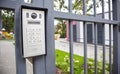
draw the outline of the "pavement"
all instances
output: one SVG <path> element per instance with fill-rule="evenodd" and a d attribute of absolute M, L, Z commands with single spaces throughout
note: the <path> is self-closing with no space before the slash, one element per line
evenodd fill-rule
<path fill-rule="evenodd" d="M 15 47 L 13 43 L 15 42 L 13 41 L 9 40 L 11 41 L 5 40 L 0 40 L 0 74 L 16 74 L 16 68 L 15 55 Z M 33 74 L 33 63 L 32 65 L 30 61 L 26 59 L 26 66 L 27 74 Z"/>
<path fill-rule="evenodd" d="M 15 57 L 15 47 L 13 43 L 13 41 L 9 41 L 5 40 L 7 41 L 0 40 L 0 74 L 16 74 L 16 70 Z M 55 48 L 66 52 L 69 52 L 69 42 L 64 39 L 57 39 L 59 40 L 55 40 Z M 83 43 L 79 43 L 75 42 L 73 44 L 73 48 L 74 54 L 81 55 L 79 56 L 84 56 L 84 47 Z M 95 48 L 94 50 L 94 45 L 92 44 L 87 44 L 87 57 L 90 58 L 94 59 L 94 52 Z M 26 59 L 27 70 L 27 74 L 33 74 L 33 65 L 27 60 Z M 98 50 L 97 56 L 99 61 L 102 61 L 103 56 L 102 55 L 103 47 L 99 45 L 98 46 L 97 48 Z M 105 47 L 106 57 L 106 62 L 109 62 L 109 47 L 107 46 Z"/>
<path fill-rule="evenodd" d="M 0 74 L 16 74 L 16 70 L 15 59 L 15 46 L 13 45 L 13 41 L 6 41 L 0 40 Z"/>
<path fill-rule="evenodd" d="M 67 39 L 65 39 L 59 38 L 61 39 L 55 40 L 55 48 L 66 52 L 69 52 L 69 42 L 65 40 Z M 74 42 L 73 45 L 73 53 L 81 56 L 84 56 L 84 43 L 82 43 Z M 87 57 L 90 58 L 94 59 L 95 55 L 94 57 L 95 54 L 94 51 L 95 53 L 95 46 L 92 44 L 87 44 Z M 103 46 L 99 45 L 97 46 L 97 50 L 98 52 L 97 53 L 98 61 L 102 61 L 103 55 L 102 57 L 103 53 Z M 109 47 L 107 46 L 105 46 L 106 57 L 104 58 L 106 58 L 106 62 L 109 62 Z"/>

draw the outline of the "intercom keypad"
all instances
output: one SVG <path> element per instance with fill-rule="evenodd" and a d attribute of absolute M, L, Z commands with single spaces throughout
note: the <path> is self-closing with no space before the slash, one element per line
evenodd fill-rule
<path fill-rule="evenodd" d="M 27 33 L 26 31 L 27 35 L 27 40 L 28 46 L 31 45 L 39 45 L 41 42 L 41 29 L 37 28 L 39 29 L 34 28 L 30 29 L 28 28 L 26 29 Z"/>
<path fill-rule="evenodd" d="M 22 10 L 22 28 L 23 32 L 22 30 L 23 34 L 23 53 L 24 51 L 23 56 L 26 57 L 30 57 L 35 56 L 47 54 L 44 52 L 46 52 L 45 49 L 45 11 L 41 10 L 24 9 L 22 9 Z"/>

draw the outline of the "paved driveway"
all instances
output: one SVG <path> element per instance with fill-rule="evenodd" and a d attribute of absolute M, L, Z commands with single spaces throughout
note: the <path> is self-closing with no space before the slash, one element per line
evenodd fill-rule
<path fill-rule="evenodd" d="M 15 57 L 15 48 L 13 44 L 13 41 L 0 41 L 0 74 L 16 74 Z M 59 49 L 63 51 L 69 52 L 69 42 L 68 42 L 64 39 L 58 39 L 60 40 L 55 40 L 55 48 Z M 74 54 L 81 55 L 79 56 L 84 56 L 83 54 L 84 52 L 83 43 L 75 43 L 73 44 L 74 50 Z M 94 58 L 94 45 L 90 44 L 88 44 L 88 54 L 87 52 L 88 58 Z M 33 65 L 27 61 L 27 74 L 33 74 L 33 70 L 32 72 L 33 68 L 32 70 Z M 102 50 L 103 52 L 102 46 L 98 46 L 98 54 L 97 52 L 98 56 L 98 60 L 102 60 Z M 108 63 L 109 57 L 109 47 L 106 46 L 105 49 L 106 47 L 106 60 Z"/>
<path fill-rule="evenodd" d="M 0 74 L 16 74 L 16 70 L 15 57 L 15 46 L 13 45 L 13 41 L 10 41 L 0 40 Z M 27 60 L 26 59 L 26 63 L 27 67 L 26 65 L 27 69 L 25 70 L 27 70 L 27 74 L 33 74 L 33 65 Z"/>
<path fill-rule="evenodd" d="M 15 48 L 13 44 L 13 41 L 4 41 L 0 40 L 0 74 L 16 74 L 16 70 L 15 61 Z"/>
<path fill-rule="evenodd" d="M 69 42 L 64 39 L 57 39 L 59 40 L 55 40 L 55 48 L 66 52 L 69 52 Z M 81 55 L 79 56 L 84 56 L 84 47 L 83 43 L 78 43 L 74 42 L 73 44 L 73 48 L 74 54 Z M 87 51 L 87 57 L 89 58 L 93 58 L 94 60 L 94 45 L 93 44 L 89 44 L 87 45 L 87 49 L 88 53 Z M 101 61 L 102 61 L 102 56 L 103 58 L 102 53 L 103 53 L 102 50 L 103 52 L 103 47 L 99 45 L 98 45 L 97 49 L 98 47 L 98 51 L 97 55 L 98 53 L 97 57 L 98 55 L 98 60 Z M 108 63 L 109 59 L 109 47 L 108 46 L 104 47 L 107 49 L 105 49 L 106 53 L 106 60 Z"/>

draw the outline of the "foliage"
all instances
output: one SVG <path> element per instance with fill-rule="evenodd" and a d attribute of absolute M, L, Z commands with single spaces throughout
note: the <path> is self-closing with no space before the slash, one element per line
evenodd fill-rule
<path fill-rule="evenodd" d="M 14 12 L 11 10 L 2 10 L 2 20 L 3 28 L 5 28 L 7 32 L 10 32 L 14 30 Z"/>
<path fill-rule="evenodd" d="M 67 9 L 67 6 L 65 4 L 65 0 L 54 0 L 54 9 L 57 10 L 61 11 L 63 8 L 63 10 Z"/>
<path fill-rule="evenodd" d="M 61 39 L 62 38 L 65 38 L 66 36 L 66 28 L 65 21 L 60 19 L 58 19 L 59 22 L 56 27 L 57 31 L 56 30 L 55 35 L 56 33 L 60 34 Z M 80 14 L 82 14 L 83 6 L 83 0 L 74 0 L 72 4 L 73 8 L 71 9 L 73 9 L 73 13 Z M 69 9 L 68 8 L 65 3 L 65 0 L 54 0 L 54 9 L 59 11 L 63 11 L 62 10 L 64 11 Z M 86 4 L 87 10 L 86 11 L 88 12 L 91 11 L 92 7 L 93 9 L 93 4 L 90 2 L 93 0 L 86 0 Z M 95 6 L 99 7 L 100 4 L 99 3 L 102 1 L 98 1 L 96 4 L 98 5 Z M 87 13 L 87 14 L 88 14 L 89 13 Z"/>
<path fill-rule="evenodd" d="M 66 21 L 65 20 L 59 19 L 58 20 L 59 22 L 56 26 L 56 30 L 55 34 L 60 34 L 61 39 L 62 38 L 65 38 L 66 36 L 66 23 L 65 25 Z"/>
<path fill-rule="evenodd" d="M 83 8 L 83 0 L 73 0 L 72 3 L 72 7 L 73 13 L 80 14 L 82 14 Z M 65 4 L 65 0 L 54 0 L 54 9 L 58 11 L 61 11 L 68 10 L 68 6 Z M 86 0 L 86 10 L 88 15 L 90 14 L 88 13 L 92 10 L 93 6 L 93 0 Z M 101 0 L 97 0 L 99 1 L 96 1 L 96 7 L 98 7 L 98 9 L 100 5 L 101 7 Z"/>
<path fill-rule="evenodd" d="M 70 72 L 70 64 L 69 53 L 56 49 L 56 67 L 60 69 L 61 69 L 63 74 L 69 74 Z M 73 59 L 74 63 L 74 74 L 84 74 L 84 57 L 76 55 L 74 55 L 74 61 Z M 94 60 L 92 59 L 88 59 L 88 74 L 94 74 Z M 102 62 L 98 62 L 98 74 L 102 74 Z M 106 66 L 106 71 L 105 69 L 106 73 L 106 74 L 110 73 L 109 72 L 108 64 L 104 65 Z"/>
<path fill-rule="evenodd" d="M 82 14 L 83 8 L 83 0 L 74 0 L 73 5 L 72 3 L 73 8 L 72 8 L 74 13 L 78 14 Z M 87 12 L 91 11 L 92 7 L 93 9 L 93 4 L 91 2 L 94 0 L 86 0 L 86 4 L 87 10 L 86 9 Z M 97 3 L 97 5 L 98 5 L 98 4 Z"/>

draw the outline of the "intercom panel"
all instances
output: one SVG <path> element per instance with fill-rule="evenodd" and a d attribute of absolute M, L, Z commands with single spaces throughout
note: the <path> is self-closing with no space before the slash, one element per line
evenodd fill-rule
<path fill-rule="evenodd" d="M 26 8 L 23 7 L 22 10 L 22 20 L 21 18 L 22 22 L 22 35 L 23 55 L 25 57 L 30 57 L 42 55 L 46 54 L 45 43 L 46 45 L 45 40 L 45 20 L 46 22 L 45 17 L 46 11 L 42 9 Z"/>

